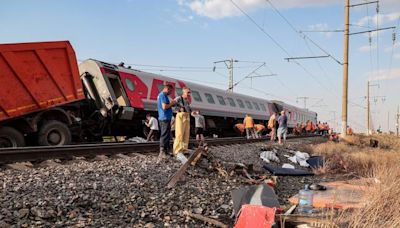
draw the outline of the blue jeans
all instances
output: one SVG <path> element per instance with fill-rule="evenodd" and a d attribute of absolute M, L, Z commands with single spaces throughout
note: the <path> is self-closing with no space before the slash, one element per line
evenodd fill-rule
<path fill-rule="evenodd" d="M 171 128 L 171 120 L 161 120 L 159 121 L 160 127 L 160 149 L 165 149 L 163 150 L 168 151 L 170 147 L 171 133 L 170 134 Z"/>

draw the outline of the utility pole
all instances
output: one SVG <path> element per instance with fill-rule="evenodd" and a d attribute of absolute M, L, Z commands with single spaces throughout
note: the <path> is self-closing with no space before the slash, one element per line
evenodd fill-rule
<path fill-rule="evenodd" d="M 371 82 L 367 81 L 367 100 L 366 98 L 367 106 L 367 117 L 366 119 L 367 123 L 366 122 L 367 129 L 367 133 L 365 134 L 370 135 L 370 98 L 369 91 L 370 83 Z"/>
<path fill-rule="evenodd" d="M 367 81 L 367 93 L 366 100 L 367 104 L 366 115 L 367 116 L 366 121 L 367 131 L 367 135 L 370 135 L 371 133 L 371 126 L 370 103 L 370 87 L 374 86 L 378 86 L 379 88 L 379 84 L 370 84 L 370 81 Z"/>
<path fill-rule="evenodd" d="M 297 102 L 299 99 L 303 99 L 304 103 L 304 109 L 308 108 L 307 107 L 307 99 L 308 101 L 309 97 L 297 97 L 296 100 Z"/>
<path fill-rule="evenodd" d="M 235 62 L 239 62 L 238 60 L 230 59 L 228 60 L 223 60 L 214 62 L 213 72 L 214 71 L 215 73 L 216 68 L 215 64 L 223 62 L 226 66 L 229 71 L 229 76 L 228 91 L 233 92 L 233 86 L 234 88 L 233 81 L 233 63 Z"/>
<path fill-rule="evenodd" d="M 348 58 L 349 54 L 349 36 L 352 35 L 362 34 L 366 33 L 377 32 L 383 30 L 392 29 L 396 27 L 390 27 L 371 30 L 353 33 L 350 33 L 349 28 L 350 7 L 356 7 L 364 5 L 373 4 L 377 3 L 377 13 L 379 10 L 379 1 L 369 1 L 352 5 L 350 5 L 350 0 L 345 0 L 345 18 L 344 24 L 345 22 L 344 29 L 344 47 L 343 70 L 343 80 L 342 85 L 343 89 L 342 94 L 342 116 L 341 133 L 341 137 L 345 137 L 347 134 L 347 128 L 348 106 L 348 68 L 349 62 Z"/>
<path fill-rule="evenodd" d="M 233 59 L 230 59 L 229 64 L 229 68 L 228 66 L 229 72 L 229 79 L 228 90 L 231 92 L 233 92 Z"/>
<path fill-rule="evenodd" d="M 350 0 L 345 0 L 345 22 L 344 41 L 344 45 L 343 76 L 343 80 L 342 85 L 343 89 L 342 94 L 342 117 L 341 132 L 341 136 L 344 137 L 347 135 L 347 118 L 348 110 L 347 112 L 348 104 L 348 70 L 349 42 L 349 28 Z"/>

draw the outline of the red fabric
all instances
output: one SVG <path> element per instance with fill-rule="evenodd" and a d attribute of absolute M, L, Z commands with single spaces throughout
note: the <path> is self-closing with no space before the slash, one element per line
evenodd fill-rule
<path fill-rule="evenodd" d="M 235 226 L 235 228 L 263 228 L 272 227 L 275 221 L 275 216 L 276 208 L 271 208 L 263 206 L 246 204 L 242 206 L 240 215 L 237 222 Z"/>

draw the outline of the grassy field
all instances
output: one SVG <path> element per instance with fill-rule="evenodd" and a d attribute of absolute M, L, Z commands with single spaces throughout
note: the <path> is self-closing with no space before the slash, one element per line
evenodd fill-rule
<path fill-rule="evenodd" d="M 325 159 L 327 165 L 316 172 L 327 174 L 342 174 L 352 178 L 368 178 L 375 181 L 368 193 L 368 200 L 365 207 L 361 209 L 354 210 L 350 212 L 344 212 L 335 218 L 335 223 L 342 227 L 400 227 L 400 139 L 394 136 L 386 135 L 369 136 L 355 135 L 347 138 L 339 143 L 331 142 L 320 144 L 307 146 L 304 150 L 315 155 L 322 155 Z M 371 147 L 370 143 L 371 139 L 379 141 L 377 147 Z"/>

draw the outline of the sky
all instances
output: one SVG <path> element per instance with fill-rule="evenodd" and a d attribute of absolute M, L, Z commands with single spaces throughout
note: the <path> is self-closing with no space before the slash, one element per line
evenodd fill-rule
<path fill-rule="evenodd" d="M 80 61 L 91 58 L 113 63 L 125 62 L 134 68 L 224 89 L 228 88 L 228 71 L 224 63 L 217 63 L 215 73 L 213 69 L 214 62 L 229 59 L 239 60 L 234 65 L 234 81 L 239 82 L 233 91 L 271 100 L 279 100 L 304 108 L 304 97 L 308 97 L 305 107 L 317 112 L 321 121 L 326 121 L 338 129 L 340 125 L 341 113 L 342 81 L 343 44 L 344 15 L 344 1 L 334 0 L 147 0 L 34 0 L 0 0 L 0 43 L 70 40 Z M 395 116 L 400 100 L 400 28 L 350 36 L 349 69 L 349 125 L 359 132 L 366 132 L 366 98 L 367 80 L 371 80 L 371 114 L 374 128 L 395 131 Z M 375 3 L 351 8 L 350 15 L 350 33 L 399 25 L 400 0 L 380 0 L 378 15 Z M 332 57 L 314 59 L 284 60 L 289 57 L 328 56 Z M 242 79 L 248 76 L 272 75 L 277 76 L 259 77 Z M 364 0 L 353 0 L 351 4 L 364 3 Z M 397 39 L 393 42 L 393 33 Z"/>

